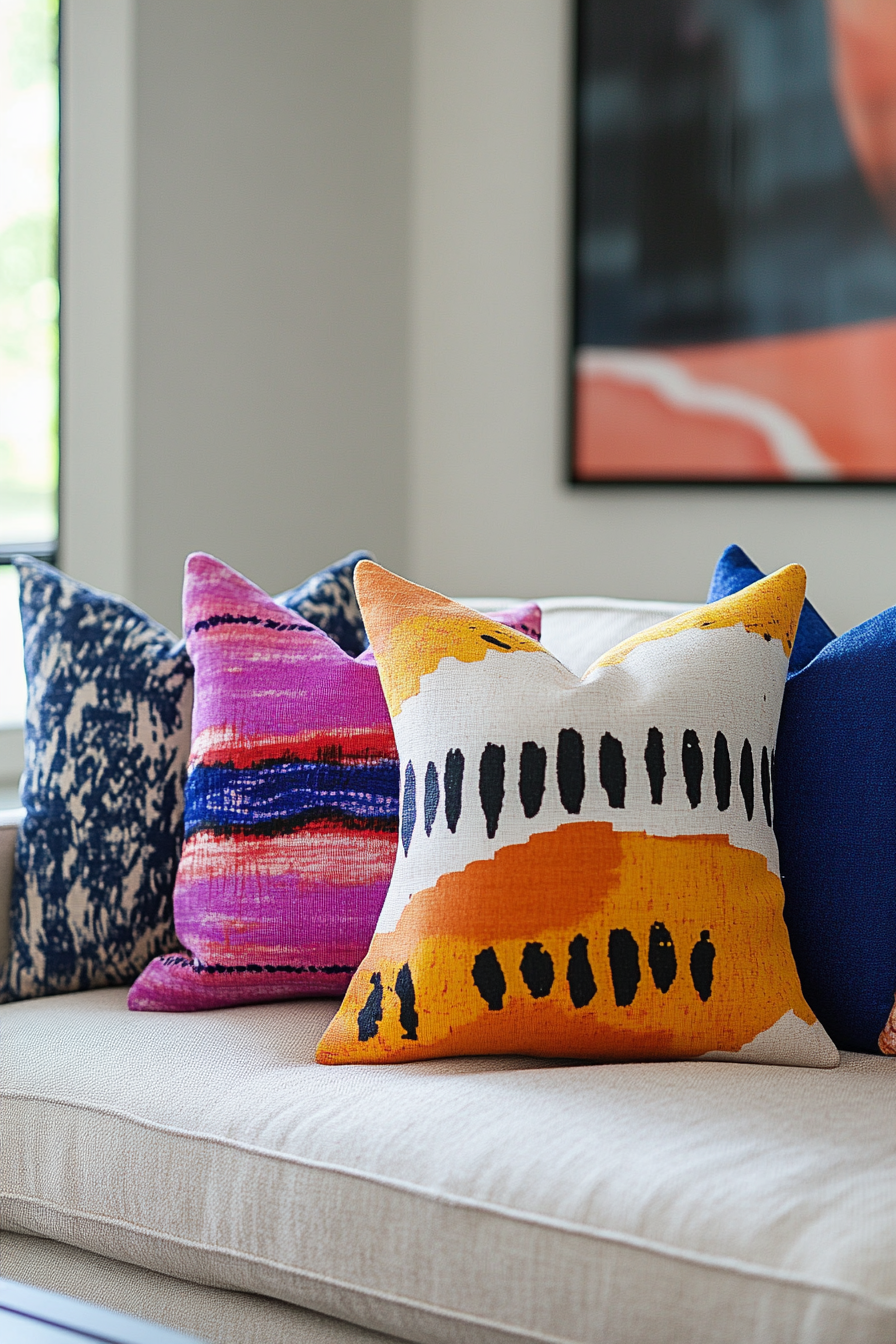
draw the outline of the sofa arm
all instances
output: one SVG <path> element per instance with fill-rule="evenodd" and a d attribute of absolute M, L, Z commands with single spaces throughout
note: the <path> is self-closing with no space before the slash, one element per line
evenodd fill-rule
<path fill-rule="evenodd" d="M 7 961 L 10 948 L 10 903 L 14 864 L 15 843 L 19 825 L 24 815 L 23 809 L 0 810 L 0 966 Z"/>

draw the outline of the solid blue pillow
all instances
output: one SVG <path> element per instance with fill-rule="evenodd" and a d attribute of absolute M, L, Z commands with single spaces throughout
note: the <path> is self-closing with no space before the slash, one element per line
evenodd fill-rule
<path fill-rule="evenodd" d="M 779 841 L 786 918 L 805 996 L 839 1048 L 878 1053 L 880 1036 L 893 1010 L 892 1028 L 896 1029 L 896 638 L 896 608 L 891 608 L 834 640 L 806 667 L 787 680 L 777 742 L 774 828 Z M 896 1054 L 896 1033 L 886 1050 Z"/>
<path fill-rule="evenodd" d="M 718 560 L 706 601 L 713 602 L 732 595 L 765 576 L 761 571 L 738 545 L 730 545 Z M 834 633 L 809 601 L 805 600 L 803 606 L 788 670 L 791 675 L 803 668 L 829 643 L 836 638 Z"/>
<path fill-rule="evenodd" d="M 786 919 L 805 997 L 834 1041 L 842 1049 L 881 1054 L 880 1037 L 893 1013 L 886 1052 L 896 1053 L 896 680 L 896 608 L 892 608 L 836 638 L 830 637 L 811 660 L 788 677 L 777 738 L 774 783 L 774 826 L 779 846 Z M 740 588 L 764 576 L 745 556 L 746 563 L 725 566 L 729 582 L 741 575 Z"/>

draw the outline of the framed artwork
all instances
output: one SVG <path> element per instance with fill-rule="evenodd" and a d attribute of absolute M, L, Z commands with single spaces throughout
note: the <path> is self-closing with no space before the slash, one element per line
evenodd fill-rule
<path fill-rule="evenodd" d="M 896 0 L 578 0 L 575 98 L 572 481 L 896 483 Z"/>

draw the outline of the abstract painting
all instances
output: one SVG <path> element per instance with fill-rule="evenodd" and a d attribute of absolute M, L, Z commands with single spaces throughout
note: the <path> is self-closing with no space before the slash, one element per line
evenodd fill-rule
<path fill-rule="evenodd" d="M 572 481 L 896 482 L 896 2 L 884 0 L 577 0 L 572 401 Z"/>

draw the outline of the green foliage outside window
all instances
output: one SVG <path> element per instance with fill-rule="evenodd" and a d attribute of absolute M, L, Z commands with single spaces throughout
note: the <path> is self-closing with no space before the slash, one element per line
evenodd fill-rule
<path fill-rule="evenodd" d="M 58 0 L 0 0 L 0 546 L 54 543 L 57 533 L 58 422 Z"/>

